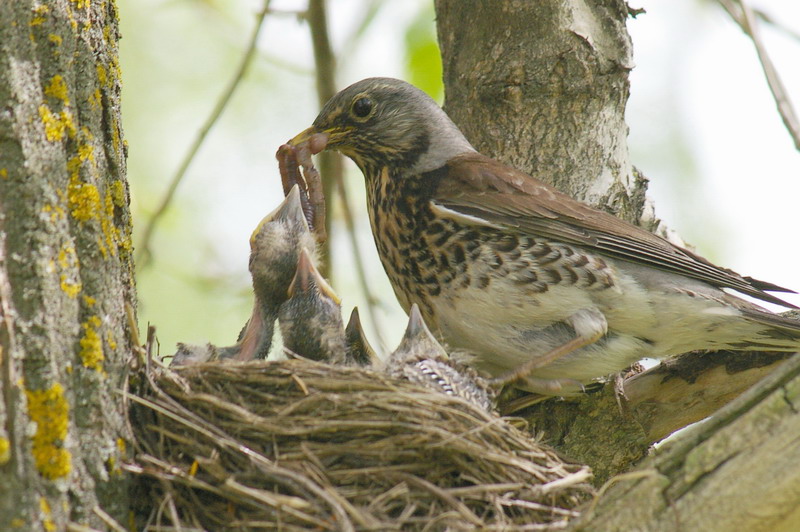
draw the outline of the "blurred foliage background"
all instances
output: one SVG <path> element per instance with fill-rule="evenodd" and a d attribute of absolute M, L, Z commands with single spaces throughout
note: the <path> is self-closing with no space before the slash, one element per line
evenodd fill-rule
<path fill-rule="evenodd" d="M 629 23 L 637 65 L 632 75 L 628 119 L 633 162 L 649 177 L 657 214 L 709 259 L 747 274 L 800 290 L 800 248 L 794 227 L 800 200 L 800 158 L 780 120 L 751 43 L 714 1 L 678 0 L 669 3 L 641 0 L 647 12 Z M 303 18 L 307 0 L 273 0 L 259 36 L 256 57 L 190 167 L 151 241 L 152 260 L 138 271 L 141 325 L 156 324 L 162 354 L 172 354 L 176 341 L 232 345 L 253 304 L 248 271 L 249 235 L 257 223 L 283 199 L 275 155 L 278 146 L 311 123 L 317 112 L 313 58 L 308 27 Z M 119 0 L 122 34 L 123 106 L 124 132 L 129 145 L 128 176 L 132 190 L 136 243 L 186 152 L 236 70 L 263 3 L 257 0 Z M 441 102 L 443 93 L 432 0 L 330 0 L 327 7 L 330 36 L 337 62 L 336 82 L 340 88 L 369 75 L 401 77 L 419 86 Z M 371 288 L 377 293 L 382 343 L 367 318 L 367 332 L 381 353 L 396 346 L 407 320 L 396 301 L 376 255 L 366 215 L 362 176 L 348 160 L 345 179 L 358 224 L 357 236 L 366 258 Z M 342 298 L 345 318 L 353 307 L 367 304 L 358 288 L 351 250 L 342 230 L 341 209 L 333 209 L 332 284 Z M 799 38 L 790 31 L 763 24 L 763 39 L 795 102 L 800 101 Z M 762 0 L 757 6 L 787 27 L 800 32 L 800 4 L 778 0 Z"/>

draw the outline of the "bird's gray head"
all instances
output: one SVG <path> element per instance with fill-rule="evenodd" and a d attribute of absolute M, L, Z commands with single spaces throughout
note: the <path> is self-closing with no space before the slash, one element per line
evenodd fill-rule
<path fill-rule="evenodd" d="M 372 174 L 384 166 L 399 168 L 416 173 L 426 172 L 441 167 L 452 157 L 475 150 L 460 131 L 434 100 L 417 88 L 401 80 L 390 78 L 367 78 L 343 89 L 326 103 L 311 127 L 289 142 L 295 144 L 311 138 L 312 152 L 328 149 L 338 150 L 355 161 L 366 175 Z"/>

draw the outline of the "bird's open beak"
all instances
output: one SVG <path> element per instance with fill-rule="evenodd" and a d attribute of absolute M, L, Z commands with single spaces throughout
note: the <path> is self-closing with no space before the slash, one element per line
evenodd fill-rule
<path fill-rule="evenodd" d="M 312 154 L 317 154 L 323 151 L 326 147 L 330 139 L 330 134 L 327 132 L 317 130 L 314 126 L 312 126 L 298 134 L 287 143 L 292 146 L 297 146 L 304 143 L 307 143 Z"/>
<path fill-rule="evenodd" d="M 301 292 L 307 292 L 315 286 L 319 292 L 334 301 L 337 305 L 341 305 L 341 300 L 324 278 L 323 278 L 314 265 L 310 254 L 306 248 L 302 248 L 299 258 L 296 273 L 294 278 L 288 289 L 288 294 L 290 298 Z"/>
<path fill-rule="evenodd" d="M 310 232 L 305 215 L 302 208 L 300 197 L 299 187 L 296 183 L 280 205 L 262 219 L 252 233 L 250 239 L 251 250 L 256 242 L 258 236 L 264 228 L 267 223 L 274 222 L 287 222 L 299 225 L 306 232 Z"/>

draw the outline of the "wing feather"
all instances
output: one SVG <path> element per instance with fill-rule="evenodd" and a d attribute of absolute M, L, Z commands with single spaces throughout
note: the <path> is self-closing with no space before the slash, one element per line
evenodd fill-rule
<path fill-rule="evenodd" d="M 522 233 L 595 249 L 603 254 L 634 263 L 643 264 L 703 281 L 720 288 L 730 288 L 762 300 L 792 308 L 798 308 L 764 291 L 794 292 L 770 283 L 742 276 L 731 270 L 719 267 L 697 255 L 641 228 L 599 210 L 592 208 L 521 172 L 499 162 L 479 154 L 465 154 L 452 159 L 445 169 L 446 177 L 433 192 L 432 201 L 434 208 L 448 211 L 450 216 L 463 215 L 463 223 L 511 228 Z"/>

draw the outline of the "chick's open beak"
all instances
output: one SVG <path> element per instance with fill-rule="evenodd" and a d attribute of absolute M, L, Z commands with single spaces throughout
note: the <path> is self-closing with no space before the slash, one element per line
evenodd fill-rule
<path fill-rule="evenodd" d="M 322 276 L 316 268 L 308 250 L 304 247 L 301 251 L 298 261 L 296 273 L 288 289 L 288 296 L 291 298 L 301 293 L 305 293 L 313 290 L 317 290 L 321 296 L 322 295 L 334 301 L 335 304 L 340 305 L 341 301 L 333 289 Z"/>
<path fill-rule="evenodd" d="M 330 134 L 327 132 L 317 130 L 314 126 L 312 126 L 298 134 L 288 142 L 288 144 L 295 147 L 306 142 L 312 154 L 318 154 L 326 148 L 330 138 Z"/>

